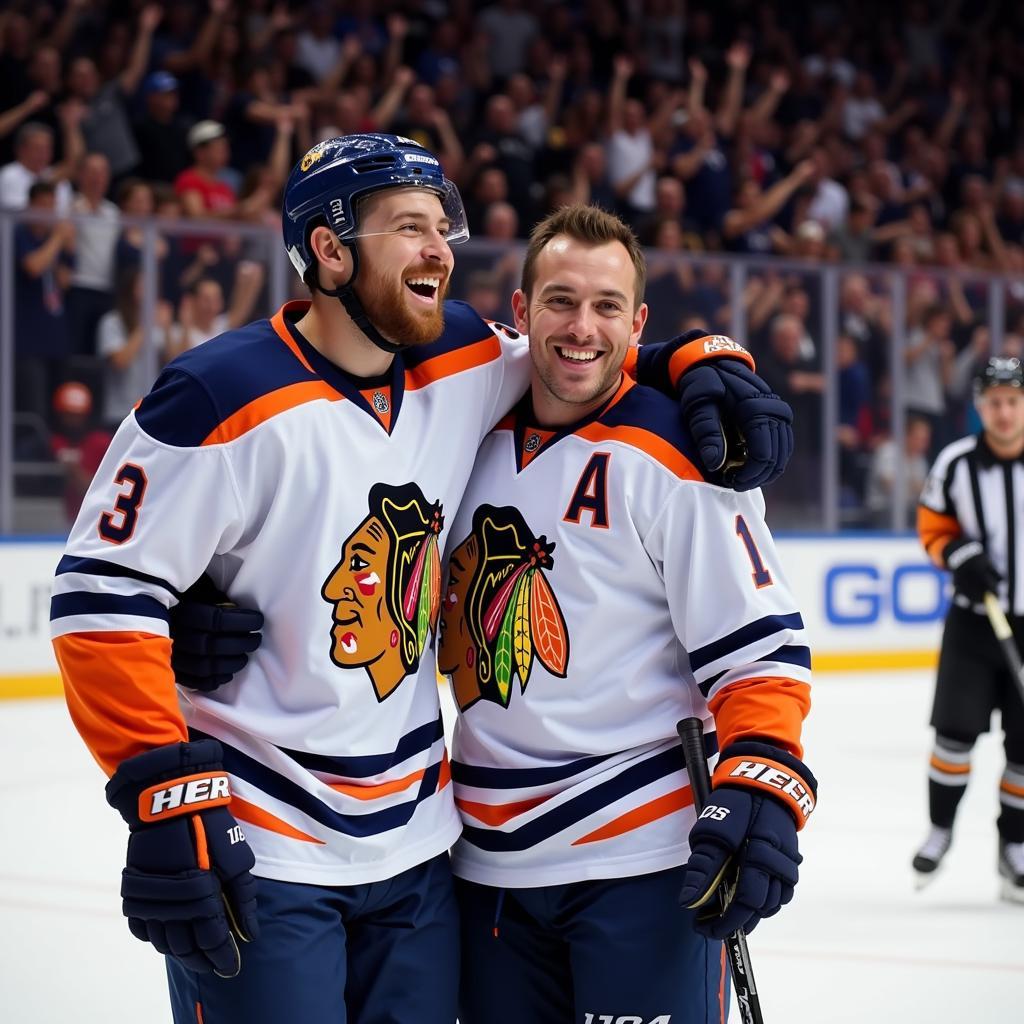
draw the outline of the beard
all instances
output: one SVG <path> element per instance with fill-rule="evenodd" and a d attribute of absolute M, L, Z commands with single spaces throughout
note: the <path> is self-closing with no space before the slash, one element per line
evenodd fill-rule
<path fill-rule="evenodd" d="M 436 306 L 432 311 L 418 314 L 409 309 L 405 295 L 406 287 L 402 281 L 378 276 L 371 280 L 357 279 L 355 291 L 363 306 L 369 320 L 384 337 L 396 344 L 407 346 L 423 345 L 435 341 L 444 330 L 443 304 L 448 290 L 449 278 L 442 283 Z M 437 273 L 437 267 L 420 268 L 422 273 L 433 275 Z"/>

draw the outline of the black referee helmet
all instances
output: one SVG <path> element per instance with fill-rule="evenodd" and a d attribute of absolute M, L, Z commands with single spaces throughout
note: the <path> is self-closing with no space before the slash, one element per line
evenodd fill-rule
<path fill-rule="evenodd" d="M 1024 387 L 1024 367 L 1017 357 L 992 356 L 974 378 L 974 392 L 976 396 L 993 387 L 1002 386 L 1019 388 Z"/>

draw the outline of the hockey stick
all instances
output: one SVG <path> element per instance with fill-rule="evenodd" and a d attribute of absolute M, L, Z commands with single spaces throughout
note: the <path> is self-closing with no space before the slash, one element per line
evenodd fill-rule
<path fill-rule="evenodd" d="M 734 991 L 743 1024 L 763 1024 L 759 998 L 754 980 L 745 933 L 742 929 L 738 929 L 725 939 Z M 677 731 L 681 740 L 695 806 L 698 816 L 709 801 L 711 790 L 711 783 L 703 742 L 703 724 L 699 718 L 690 717 L 677 722 Z M 718 886 L 717 893 L 720 905 L 724 907 L 727 900 L 728 884 L 724 879 Z"/>
<path fill-rule="evenodd" d="M 985 609 L 991 626 L 1005 657 L 1022 704 L 1024 704 L 1024 665 L 1009 622 L 996 596 L 990 592 L 986 592 L 984 596 Z"/>

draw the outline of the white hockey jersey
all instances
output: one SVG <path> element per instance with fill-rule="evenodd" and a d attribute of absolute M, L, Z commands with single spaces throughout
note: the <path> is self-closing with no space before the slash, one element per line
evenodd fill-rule
<path fill-rule="evenodd" d="M 766 738 L 799 758 L 801 724 L 809 705 L 810 659 L 800 615 L 786 584 L 764 517 L 761 492 L 736 493 L 704 482 L 673 402 L 626 379 L 611 402 L 579 424 L 556 433 L 532 427 L 526 400 L 485 439 L 449 542 L 446 591 L 441 610 L 438 668 L 449 676 L 460 711 L 453 742 L 455 798 L 466 828 L 452 855 L 455 873 L 469 880 L 502 887 L 531 887 L 646 873 L 682 864 L 689 854 L 686 838 L 695 816 L 675 723 L 692 714 L 704 719 L 706 752 L 749 737 Z"/>
<path fill-rule="evenodd" d="M 292 303 L 273 317 L 227 334 L 177 359 L 118 431 L 83 504 L 57 571 L 52 604 L 52 632 L 74 722 L 108 775 L 125 758 L 157 745 L 205 736 L 220 740 L 233 794 L 231 810 L 243 824 L 262 876 L 302 882 L 356 884 L 390 877 L 447 849 L 459 833 L 441 724 L 432 646 L 442 585 L 440 553 L 468 479 L 479 442 L 528 385 L 528 355 L 524 343 L 493 329 L 462 303 L 448 303 L 443 338 L 397 357 L 385 380 L 354 382 L 309 345 L 292 326 L 309 303 Z M 263 644 L 233 682 L 209 694 L 176 694 L 170 665 L 169 608 L 204 570 L 241 605 L 258 608 L 267 616 Z"/>

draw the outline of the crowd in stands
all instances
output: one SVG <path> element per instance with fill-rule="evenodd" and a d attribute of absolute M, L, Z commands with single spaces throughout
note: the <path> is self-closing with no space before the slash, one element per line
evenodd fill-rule
<path fill-rule="evenodd" d="M 122 218 L 207 219 L 240 226 L 278 224 L 281 187 L 293 162 L 319 139 L 354 131 L 381 130 L 412 137 L 436 152 L 464 195 L 473 236 L 506 248 L 551 209 L 570 201 L 594 202 L 621 213 L 650 249 L 650 338 L 698 325 L 728 334 L 731 302 L 742 301 L 748 337 L 762 370 L 801 417 L 801 454 L 787 485 L 794 502 L 818 488 L 823 377 L 820 277 L 803 268 L 842 263 L 835 361 L 839 378 L 839 445 L 843 501 L 865 524 L 886 522 L 895 465 L 920 462 L 969 424 L 971 370 L 994 343 L 1015 354 L 1024 349 L 1024 5 L 1008 0 L 863 0 L 569 0 L 454 0 L 313 0 L 288 4 L 270 0 L 9 0 L 0 13 L 0 208 L 82 215 L 71 220 L 19 222 L 14 235 L 18 409 L 56 428 L 53 398 L 76 358 L 100 361 L 94 416 L 113 428 L 167 360 L 251 315 L 266 300 L 267 253 L 247 235 L 159 234 L 157 294 L 145 299 L 140 284 L 147 228 Z M 503 316 L 519 267 L 516 254 L 461 266 L 455 289 L 488 315 Z M 891 443 L 889 400 L 894 339 L 900 338 L 909 419 L 902 454 Z M 722 253 L 759 259 L 737 298 Z M 990 317 L 987 271 L 1006 276 L 998 324 Z M 906 292 L 897 310 L 885 263 L 905 270 Z M 772 264 L 775 255 L 806 263 Z"/>

